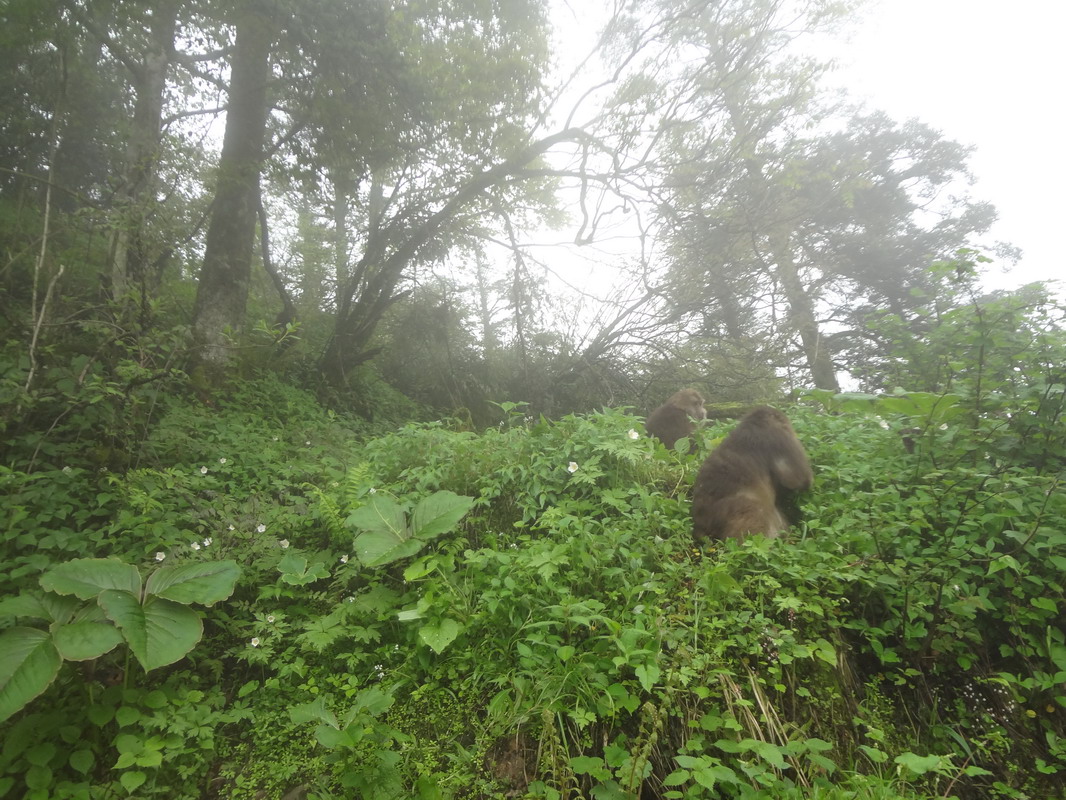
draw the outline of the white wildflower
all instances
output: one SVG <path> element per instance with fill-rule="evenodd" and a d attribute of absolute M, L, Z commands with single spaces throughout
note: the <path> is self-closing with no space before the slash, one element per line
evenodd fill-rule
<path fill-rule="evenodd" d="M 160 562 L 164 560 L 166 556 L 165 552 L 160 551 L 155 553 L 155 560 L 160 561 Z"/>
<path fill-rule="evenodd" d="M 227 463 L 227 459 L 224 457 L 223 457 L 219 459 L 219 463 L 224 465 L 225 464 Z"/>
<path fill-rule="evenodd" d="M 202 545 L 198 542 L 194 542 L 191 544 L 191 548 L 196 551 L 200 550 Z"/>
<path fill-rule="evenodd" d="M 266 528 L 265 524 L 261 524 L 257 525 L 256 530 L 259 533 L 264 533 L 266 529 Z"/>
<path fill-rule="evenodd" d="M 258 647 L 260 643 L 260 639 L 257 637 L 253 637 L 250 642 L 251 646 L 254 647 Z"/>
<path fill-rule="evenodd" d="M 204 547 L 209 547 L 213 543 L 213 539 L 210 537 L 206 538 L 202 541 L 203 548 Z"/>
<path fill-rule="evenodd" d="M 200 468 L 200 473 L 205 475 L 208 473 L 208 469 L 205 465 Z"/>
<path fill-rule="evenodd" d="M 348 563 L 349 557 L 347 554 L 340 556 L 340 563 L 344 564 Z"/>
<path fill-rule="evenodd" d="M 62 472 L 67 473 L 68 473 L 72 472 L 72 468 L 68 465 L 69 466 L 65 466 L 62 468 Z"/>
<path fill-rule="evenodd" d="M 372 487 L 369 490 L 369 494 L 376 494 L 376 488 Z"/>
<path fill-rule="evenodd" d="M 266 621 L 271 624 L 275 622 L 275 616 L 271 614 L 266 616 Z"/>
<path fill-rule="evenodd" d="M 279 546 L 283 549 L 287 549 L 288 548 L 290 543 L 287 539 L 280 539 L 282 540 L 278 540 L 278 542 Z"/>
<path fill-rule="evenodd" d="M 576 472 L 579 468 L 578 462 L 571 461 L 568 465 L 567 470 L 572 474 Z"/>
<path fill-rule="evenodd" d="M 233 531 L 235 530 L 235 526 L 232 524 L 228 525 L 228 531 Z"/>
<path fill-rule="evenodd" d="M 640 438 L 639 433 L 633 429 L 629 429 L 627 436 L 632 440 L 636 440 Z"/>

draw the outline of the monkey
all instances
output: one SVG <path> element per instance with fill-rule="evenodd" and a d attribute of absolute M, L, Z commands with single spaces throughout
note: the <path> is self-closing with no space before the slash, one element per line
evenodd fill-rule
<path fill-rule="evenodd" d="M 694 484 L 692 505 L 693 535 L 696 540 L 740 538 L 747 534 L 762 534 L 769 538 L 777 537 L 789 524 L 783 509 L 793 493 L 810 489 L 814 477 L 808 458 L 786 414 L 767 406 L 760 406 L 750 411 L 701 465 Z"/>
<path fill-rule="evenodd" d="M 704 407 L 704 399 L 696 389 L 686 388 L 675 393 L 662 405 L 651 412 L 646 419 L 645 428 L 649 435 L 659 439 L 668 449 L 672 449 L 679 438 L 691 437 L 695 429 L 694 420 L 702 420 L 706 418 L 706 411 Z M 695 443 L 691 442 L 689 450 L 690 454 L 695 451 Z"/>

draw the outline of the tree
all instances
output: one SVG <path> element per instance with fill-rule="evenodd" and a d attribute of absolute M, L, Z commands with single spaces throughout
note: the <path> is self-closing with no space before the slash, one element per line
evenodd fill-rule
<path fill-rule="evenodd" d="M 276 34 L 277 21 L 269 0 L 245 0 L 236 12 L 236 30 L 225 133 L 218 168 L 218 180 L 193 313 L 193 331 L 199 350 L 198 356 L 206 367 L 218 369 L 230 360 L 225 331 L 243 327 L 248 294 L 259 202 L 259 185 L 268 112 L 268 84 L 270 80 L 270 53 Z"/>
<path fill-rule="evenodd" d="M 899 127 L 883 115 L 822 107 L 818 101 L 817 64 L 773 57 L 790 35 L 771 24 L 782 4 L 753 0 L 699 21 L 681 34 L 714 68 L 701 75 L 693 103 L 704 111 L 700 123 L 672 137 L 677 167 L 671 171 L 661 212 L 669 241 L 672 293 L 687 310 L 700 316 L 703 334 L 735 342 L 744 338 L 760 342 L 781 371 L 791 369 L 793 336 L 805 372 L 816 387 L 837 391 L 837 358 L 851 338 L 862 335 L 855 310 L 865 303 L 909 303 L 928 263 L 962 245 L 971 234 L 986 230 L 994 217 L 991 207 L 959 197 L 936 202 L 950 184 L 967 181 L 966 150 L 915 122 Z M 927 221 L 931 211 L 939 216 L 932 224 Z"/>

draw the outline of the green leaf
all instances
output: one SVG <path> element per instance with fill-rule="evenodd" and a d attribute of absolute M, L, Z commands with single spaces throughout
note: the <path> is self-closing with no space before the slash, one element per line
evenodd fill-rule
<path fill-rule="evenodd" d="M 409 535 L 407 530 L 406 517 L 403 509 L 389 498 L 381 496 L 374 496 L 368 504 L 354 511 L 347 519 L 347 524 L 365 531 L 386 531 L 398 538 L 406 539 Z"/>
<path fill-rule="evenodd" d="M 29 593 L 6 598 L 0 602 L 0 618 L 25 618 L 45 620 L 51 622 L 56 620 L 53 613 L 46 605 L 43 597 L 38 594 Z M 62 601 L 71 612 L 77 607 L 78 601 L 72 598 L 61 598 L 54 595 L 46 595 L 56 601 Z"/>
<path fill-rule="evenodd" d="M 0 723 L 6 720 L 43 692 L 55 678 L 62 661 L 48 633 L 33 628 L 13 627 L 0 634 Z"/>
<path fill-rule="evenodd" d="M 419 631 L 420 638 L 432 649 L 439 654 L 457 637 L 461 629 L 459 622 L 445 618 L 436 623 L 431 623 L 423 626 Z"/>
<path fill-rule="evenodd" d="M 92 751 L 88 749 L 83 749 L 72 752 L 68 760 L 70 766 L 78 772 L 82 774 L 87 774 L 95 763 L 95 757 Z"/>
<path fill-rule="evenodd" d="M 635 673 L 642 687 L 646 692 L 650 692 L 661 676 L 661 670 L 656 664 L 641 664 L 635 668 Z"/>
<path fill-rule="evenodd" d="M 411 525 L 414 536 L 426 541 L 453 529 L 462 517 L 467 513 L 474 502 L 474 498 L 458 495 L 449 491 L 439 491 L 420 501 L 413 511 Z"/>
<path fill-rule="evenodd" d="M 397 539 L 392 533 L 383 531 L 365 532 L 357 538 L 354 545 L 357 556 L 364 565 L 370 567 L 380 566 L 417 554 L 425 545 L 425 541 L 418 539 Z"/>
<path fill-rule="evenodd" d="M 565 663 L 571 658 L 572 658 L 576 651 L 575 647 L 568 645 L 557 647 L 556 655 L 561 661 Z"/>
<path fill-rule="evenodd" d="M 326 707 L 324 698 L 320 696 L 311 702 L 294 706 L 289 708 L 289 715 L 292 722 L 298 725 L 313 722 L 326 724 L 336 729 L 340 727 L 339 722 L 335 714 Z"/>
<path fill-rule="evenodd" d="M 83 661 L 97 658 L 110 651 L 123 641 L 122 633 L 110 622 L 82 621 L 70 624 L 54 627 L 52 631 L 54 645 L 63 659 L 73 661 Z"/>
<path fill-rule="evenodd" d="M 240 567 L 232 560 L 162 567 L 154 572 L 147 580 L 145 590 L 146 595 L 154 595 L 187 605 L 194 603 L 210 606 L 231 596 L 240 573 Z"/>
<path fill-rule="evenodd" d="M 139 572 L 136 567 L 114 559 L 85 558 L 74 560 L 58 565 L 41 577 L 40 584 L 43 588 L 61 595 L 74 595 L 83 600 L 93 599 L 103 590 L 111 589 L 125 591 L 139 596 L 141 584 Z"/>
<path fill-rule="evenodd" d="M 121 776 L 119 780 L 128 793 L 132 793 L 142 785 L 143 785 L 147 778 L 146 773 L 139 771 L 125 771 Z"/>
<path fill-rule="evenodd" d="M 142 606 L 133 595 L 123 591 L 106 590 L 101 593 L 98 601 L 107 615 L 121 630 L 132 651 L 146 672 L 175 662 L 190 652 L 199 641 L 203 632 L 202 621 L 195 611 L 185 606 L 163 598 L 149 597 Z"/>
<path fill-rule="evenodd" d="M 906 752 L 898 756 L 894 759 L 895 763 L 903 766 L 912 772 L 918 775 L 924 774 L 939 767 L 941 763 L 941 757 L 936 755 L 931 755 L 922 757 L 910 752 Z"/>
<path fill-rule="evenodd" d="M 1034 607 L 1056 614 L 1057 612 L 1057 607 L 1054 601 L 1049 598 L 1043 597 L 1033 597 L 1030 601 Z"/>

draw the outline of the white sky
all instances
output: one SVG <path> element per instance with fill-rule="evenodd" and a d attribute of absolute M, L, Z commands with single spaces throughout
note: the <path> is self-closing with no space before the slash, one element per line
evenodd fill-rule
<path fill-rule="evenodd" d="M 1061 39 L 1066 31 L 1066 4 L 1055 0 L 873 0 L 851 40 L 831 48 L 840 65 L 830 80 L 900 120 L 915 117 L 938 129 L 949 138 L 977 147 L 969 163 L 977 181 L 971 191 L 975 198 L 991 201 L 1000 213 L 990 238 L 1009 242 L 1023 250 L 1022 259 L 1008 275 L 999 274 L 1002 264 L 992 265 L 985 284 L 997 288 L 1012 288 L 1034 280 L 1066 279 L 1064 220 L 1066 216 L 1066 136 L 1066 60 Z"/>

